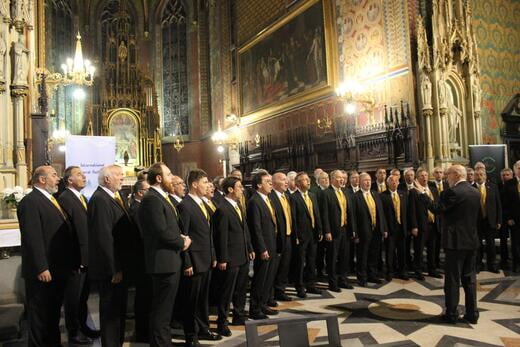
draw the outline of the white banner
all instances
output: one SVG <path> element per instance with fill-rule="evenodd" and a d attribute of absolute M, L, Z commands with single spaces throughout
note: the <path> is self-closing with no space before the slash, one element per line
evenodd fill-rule
<path fill-rule="evenodd" d="M 114 164 L 115 162 L 116 144 L 115 137 L 101 136 L 68 136 L 66 139 L 66 146 L 65 155 L 66 167 L 72 166 L 76 166 L 80 167 L 86 176 L 87 180 L 87 185 L 81 192 L 89 199 L 98 185 L 98 174 L 101 168 L 107 165 Z"/>

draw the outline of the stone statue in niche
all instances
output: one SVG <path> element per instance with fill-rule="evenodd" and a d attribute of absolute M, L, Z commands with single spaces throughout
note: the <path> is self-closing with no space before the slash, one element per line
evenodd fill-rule
<path fill-rule="evenodd" d="M 10 17 L 10 11 L 9 4 L 9 0 L 0 0 L 0 17 L 2 17 L 5 19 L 9 19 Z"/>
<path fill-rule="evenodd" d="M 477 77 L 473 77 L 472 80 L 472 85 L 473 105 L 473 111 L 476 112 L 480 112 L 481 110 L 481 94 L 482 92 L 480 88 L 479 82 Z"/>
<path fill-rule="evenodd" d="M 446 109 L 447 107 L 447 102 L 446 98 L 447 90 L 447 86 L 446 82 L 443 77 L 441 77 L 438 82 L 438 94 L 439 108 L 442 109 Z"/>
<path fill-rule="evenodd" d="M 27 85 L 28 65 L 28 57 L 29 51 L 22 42 L 20 36 L 18 42 L 14 43 L 14 76 L 13 85 L 19 85 L 23 86 Z"/>
<path fill-rule="evenodd" d="M 5 67 L 7 48 L 7 44 L 3 33 L 1 31 L 0 33 L 0 81 L 4 81 L 6 76 L 5 75 Z"/>
<path fill-rule="evenodd" d="M 424 110 L 428 110 L 432 109 L 432 84 L 428 76 L 425 72 L 421 72 L 420 75 L 420 85 L 421 91 L 422 109 Z"/>
<path fill-rule="evenodd" d="M 459 127 L 461 122 L 462 116 L 462 112 L 455 103 L 454 95 L 450 88 L 446 88 L 447 102 L 448 125 L 448 129 L 449 141 L 451 145 L 457 143 L 457 135 Z"/>

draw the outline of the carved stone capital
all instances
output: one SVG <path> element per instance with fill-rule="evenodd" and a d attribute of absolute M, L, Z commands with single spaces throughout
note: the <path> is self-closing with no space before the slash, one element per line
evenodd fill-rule
<path fill-rule="evenodd" d="M 23 33 L 25 25 L 25 22 L 21 20 L 15 20 L 14 22 L 14 26 L 15 28 L 19 33 Z"/>
<path fill-rule="evenodd" d="M 423 109 L 423 111 L 422 112 L 424 117 L 431 117 L 433 114 L 433 109 Z"/>
<path fill-rule="evenodd" d="M 445 107 L 439 109 L 439 113 L 441 117 L 445 116 L 447 113 L 447 108 L 443 108 Z"/>
<path fill-rule="evenodd" d="M 475 119 L 479 119 L 480 117 L 480 111 L 475 111 L 474 113 L 474 117 Z"/>
<path fill-rule="evenodd" d="M 24 85 L 11 85 L 11 96 L 14 97 L 25 97 L 28 93 L 28 86 Z"/>
<path fill-rule="evenodd" d="M 4 80 L 0 80 L 0 94 L 1 94 L 6 91 L 6 87 L 5 84 L 6 84 Z"/>

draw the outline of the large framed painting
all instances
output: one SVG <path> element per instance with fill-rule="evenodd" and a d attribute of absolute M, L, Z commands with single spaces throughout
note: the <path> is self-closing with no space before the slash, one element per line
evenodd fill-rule
<path fill-rule="evenodd" d="M 121 165 L 130 166 L 137 166 L 140 164 L 139 145 L 139 119 L 136 114 L 129 110 L 123 109 L 118 109 L 109 116 L 108 121 L 109 135 L 115 137 L 116 141 L 116 163 Z"/>
<path fill-rule="evenodd" d="M 337 63 L 335 58 L 334 30 L 335 26 L 332 19 L 331 0 L 309 0 L 304 2 L 285 17 L 271 25 L 238 50 L 240 112 L 242 124 L 254 122 L 284 110 L 334 92 L 337 77 Z"/>

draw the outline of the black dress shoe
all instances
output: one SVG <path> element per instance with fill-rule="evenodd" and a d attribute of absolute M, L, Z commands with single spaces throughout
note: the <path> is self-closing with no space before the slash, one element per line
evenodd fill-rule
<path fill-rule="evenodd" d="M 421 280 L 421 281 L 425 280 L 425 278 L 423 274 L 421 273 L 416 273 L 415 275 L 416 279 Z"/>
<path fill-rule="evenodd" d="M 249 319 L 250 318 L 254 320 L 268 319 L 269 317 L 265 314 L 262 312 L 257 312 L 259 313 L 254 313 L 249 315 Z"/>
<path fill-rule="evenodd" d="M 329 285 L 329 291 L 331 291 L 335 292 L 340 293 L 341 291 L 340 287 L 336 285 Z"/>
<path fill-rule="evenodd" d="M 92 339 L 86 336 L 80 332 L 77 333 L 71 336 L 69 336 L 68 340 L 69 344 L 85 345 L 89 345 L 93 343 Z"/>
<path fill-rule="evenodd" d="M 409 277 L 408 273 L 404 272 L 398 277 L 401 278 L 403 280 L 404 280 L 408 281 L 410 277 Z"/>
<path fill-rule="evenodd" d="M 464 315 L 463 318 L 465 320 L 471 324 L 477 324 L 478 320 L 479 317 Z"/>
<path fill-rule="evenodd" d="M 363 280 L 358 280 L 358 285 L 361 287 L 367 287 L 367 281 Z"/>
<path fill-rule="evenodd" d="M 314 286 L 310 286 L 306 288 L 306 292 L 308 293 L 315 294 L 322 294 L 322 291 Z"/>
<path fill-rule="evenodd" d="M 101 333 L 100 334 L 100 330 L 92 329 L 90 327 L 86 326 L 82 328 L 81 331 L 84 335 L 92 339 L 96 339 L 100 337 Z"/>
<path fill-rule="evenodd" d="M 441 317 L 442 322 L 450 324 L 456 324 L 457 322 L 457 318 L 458 317 L 454 316 L 443 314 Z"/>
<path fill-rule="evenodd" d="M 442 275 L 437 272 L 430 272 L 429 275 L 431 277 L 441 279 L 442 277 Z"/>
<path fill-rule="evenodd" d="M 297 290 L 297 295 L 298 297 L 303 299 L 307 297 L 305 290 L 302 288 L 301 288 Z"/>
<path fill-rule="evenodd" d="M 197 346 L 201 346 L 200 342 L 197 340 L 188 340 L 185 342 L 185 346 L 188 347 Z"/>
<path fill-rule="evenodd" d="M 373 278 L 368 278 L 368 280 L 366 281 L 377 284 L 381 284 L 382 282 L 382 280 L 378 278 L 372 277 Z"/>
<path fill-rule="evenodd" d="M 492 266 L 488 268 L 488 271 L 496 274 L 500 273 L 500 272 L 496 266 Z"/>
<path fill-rule="evenodd" d="M 346 282 L 340 282 L 339 285 L 340 288 L 349 289 L 353 289 L 353 286 L 349 283 L 345 281 Z"/>
<path fill-rule="evenodd" d="M 269 307 L 263 307 L 262 310 L 263 313 L 267 315 L 277 315 L 278 313 L 278 311 L 270 309 Z"/>
<path fill-rule="evenodd" d="M 284 293 L 280 293 L 275 295 L 275 300 L 280 301 L 292 301 L 292 298 L 291 298 L 287 295 Z"/>
<path fill-rule="evenodd" d="M 218 334 L 220 334 L 222 336 L 228 337 L 232 335 L 232 333 L 230 329 L 226 326 L 225 325 L 223 326 L 219 326 L 217 329 Z"/>
<path fill-rule="evenodd" d="M 238 326 L 245 325 L 245 321 L 248 320 L 243 317 L 233 317 L 231 324 L 233 326 Z"/>
<path fill-rule="evenodd" d="M 391 282 L 393 278 L 393 275 L 392 274 L 388 274 L 385 276 L 385 280 L 388 282 Z"/>
<path fill-rule="evenodd" d="M 274 300 L 270 300 L 267 302 L 267 306 L 272 307 L 277 307 L 278 305 L 278 303 Z"/>
<path fill-rule="evenodd" d="M 217 341 L 222 339 L 222 336 L 218 334 L 212 333 L 211 331 L 207 330 L 206 331 L 198 333 L 198 339 L 200 340 L 213 341 Z"/>

